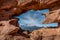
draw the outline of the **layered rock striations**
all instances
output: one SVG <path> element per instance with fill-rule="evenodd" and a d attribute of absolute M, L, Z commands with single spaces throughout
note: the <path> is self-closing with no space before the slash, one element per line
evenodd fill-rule
<path fill-rule="evenodd" d="M 31 10 L 32 9 L 36 10 L 41 9 L 39 10 L 43 9 L 47 9 L 46 8 L 51 10 L 55 10 L 58 9 L 60 4 L 60 0 L 31 0 L 27 1 L 29 0 L 25 0 L 21 1 L 23 0 L 17 0 L 21 2 L 19 2 L 19 7 L 23 7 L 21 8 L 26 10 L 27 7 L 27 10 Z"/>

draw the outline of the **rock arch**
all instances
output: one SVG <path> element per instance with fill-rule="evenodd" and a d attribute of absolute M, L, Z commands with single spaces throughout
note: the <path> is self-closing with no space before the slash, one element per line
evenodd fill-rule
<path fill-rule="evenodd" d="M 55 29 L 53 28 L 52 30 L 51 28 L 43 28 L 44 29 L 37 30 L 32 32 L 31 34 L 29 34 L 29 31 L 26 31 L 19 28 L 17 25 L 18 25 L 17 21 L 18 21 L 18 19 L 13 18 L 13 16 L 15 16 L 15 15 L 21 15 L 22 14 L 22 12 L 25 12 L 32 9 L 34 9 L 34 10 L 41 10 L 41 9 L 45 9 L 47 8 L 50 9 L 52 11 L 56 12 L 56 11 L 59 11 L 60 12 L 59 10 L 60 9 L 60 1 L 59 0 L 23 0 L 23 2 L 21 2 L 22 0 L 0 0 L 0 40 L 10 40 L 11 39 L 11 40 L 37 40 L 38 39 L 38 40 L 50 40 L 51 39 L 52 40 L 53 39 L 53 40 L 59 40 L 60 39 L 60 34 L 59 34 L 60 32 L 59 31 L 60 31 L 60 28 L 57 28 Z M 53 12 L 50 12 L 54 14 Z M 18 33 L 18 30 L 19 30 L 19 33 Z M 39 36 L 41 39 L 39 39 Z M 54 32 L 53 34 L 52 32 Z M 49 33 L 48 35 L 47 33 Z M 57 10 L 55 11 L 55 10 Z M 13 29 L 11 30 L 11 29 Z M 51 32 L 51 31 L 53 31 Z M 37 33 L 39 33 L 37 34 Z M 57 14 L 58 15 L 58 14 Z M 48 15 L 47 15 L 48 16 Z M 50 17 L 50 16 L 49 16 Z M 60 17 L 59 17 L 60 18 Z M 16 24 L 15 23 L 16 23 Z"/>

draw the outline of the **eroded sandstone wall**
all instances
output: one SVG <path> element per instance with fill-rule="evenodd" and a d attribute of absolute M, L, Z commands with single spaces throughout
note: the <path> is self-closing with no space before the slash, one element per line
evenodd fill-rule
<path fill-rule="evenodd" d="M 18 2 L 15 0 L 0 0 L 0 40 L 28 40 L 29 38 L 28 39 L 29 35 L 28 37 L 28 31 L 25 31 L 20 28 L 18 23 L 18 19 L 13 17 L 13 16 L 18 15 L 18 14 L 20 11 L 20 10 L 17 6 Z"/>
<path fill-rule="evenodd" d="M 17 18 L 13 18 L 14 16 L 16 16 L 16 15 L 21 15 L 23 12 L 26 12 L 26 11 L 31 10 L 31 9 L 38 10 L 38 9 L 41 10 L 41 9 L 46 9 L 46 8 L 49 8 L 51 10 L 51 12 L 48 13 L 48 14 L 45 14 L 46 15 L 46 20 L 44 21 L 44 23 L 52 23 L 52 22 L 57 22 L 60 23 L 60 16 L 59 15 L 60 15 L 60 9 L 59 9 L 60 8 L 60 0 L 0 0 L 0 40 L 60 40 L 60 28 L 58 27 L 58 28 L 43 28 L 43 29 L 36 30 L 30 33 L 29 31 L 22 30 L 19 26 L 19 24 L 18 24 L 18 19 Z M 51 17 L 53 17 L 53 19 Z M 52 11 L 52 10 L 54 10 Z M 49 19 L 49 20 L 48 19 Z M 48 21 L 47 21 L 48 20 Z"/>

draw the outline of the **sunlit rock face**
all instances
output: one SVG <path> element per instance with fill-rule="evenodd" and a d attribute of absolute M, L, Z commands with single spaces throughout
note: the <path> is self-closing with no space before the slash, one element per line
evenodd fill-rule
<path fill-rule="evenodd" d="M 47 24 L 50 23 L 56 22 L 60 23 L 59 20 L 60 22 L 60 9 L 56 10 L 55 10 L 48 13 L 44 14 L 46 17 L 46 18 L 43 23 Z"/>
<path fill-rule="evenodd" d="M 43 29 L 35 30 L 30 34 L 31 36 L 30 35 L 30 40 L 60 40 L 60 31 L 59 33 L 60 29 L 60 28 L 41 28 Z"/>
<path fill-rule="evenodd" d="M 56 10 L 55 10 L 45 14 L 46 18 L 43 23 L 49 24 L 48 23 L 58 22 L 59 23 L 60 18 L 59 17 L 60 13 L 60 9 Z"/>
<path fill-rule="evenodd" d="M 33 10 L 27 11 L 27 12 L 19 16 L 16 17 L 20 19 L 19 21 L 18 21 L 20 25 L 21 28 L 25 30 L 30 30 L 31 31 L 37 29 L 39 29 L 45 27 L 57 27 L 58 25 L 58 23 L 45 24 L 43 24 L 44 19 L 45 21 L 45 16 L 42 14 L 49 12 L 49 10 L 47 9 L 43 10 L 35 10 L 37 11 Z"/>
<path fill-rule="evenodd" d="M 14 22 L 16 23 L 17 20 L 18 19 L 10 19 L 12 20 L 4 21 L 0 21 L 0 40 L 5 40 L 7 35 L 9 34 L 16 33 L 17 33 L 17 32 L 19 29 L 20 28 L 16 26 L 18 25 L 16 24 L 14 24 Z M 13 24 L 11 23 L 12 22 L 13 22 Z"/>

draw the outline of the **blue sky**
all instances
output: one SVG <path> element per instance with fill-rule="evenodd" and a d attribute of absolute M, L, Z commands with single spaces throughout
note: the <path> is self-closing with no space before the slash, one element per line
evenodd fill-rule
<path fill-rule="evenodd" d="M 16 17 L 20 19 L 19 21 L 18 21 L 21 27 L 21 25 L 27 26 L 25 27 L 31 26 L 44 27 L 48 27 L 52 26 L 53 27 L 57 27 L 58 25 L 58 23 L 45 24 L 42 24 L 42 23 L 45 18 L 45 16 L 41 14 L 46 13 L 50 11 L 47 9 L 43 10 L 38 10 L 34 11 L 36 10 L 31 10 L 26 12 L 23 14 L 19 16 Z"/>

